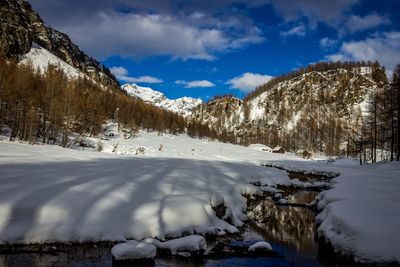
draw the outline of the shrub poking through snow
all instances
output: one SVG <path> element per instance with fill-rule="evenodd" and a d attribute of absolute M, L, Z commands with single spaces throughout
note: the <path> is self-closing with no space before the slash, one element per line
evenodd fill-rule
<path fill-rule="evenodd" d="M 145 148 L 143 147 L 138 147 L 135 153 L 135 155 L 144 155 L 145 151 Z"/>

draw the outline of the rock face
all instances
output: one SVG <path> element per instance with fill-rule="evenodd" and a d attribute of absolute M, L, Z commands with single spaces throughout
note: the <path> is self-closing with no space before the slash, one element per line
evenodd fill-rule
<path fill-rule="evenodd" d="M 340 68 L 326 71 L 312 71 L 278 83 L 267 90 L 243 101 L 232 97 L 217 99 L 200 106 L 194 111 L 192 117 L 200 121 L 211 125 L 219 132 L 233 133 L 236 142 L 245 144 L 258 143 L 274 146 L 280 146 L 284 149 L 294 151 L 301 149 L 322 151 L 328 154 L 339 154 L 345 142 L 354 137 L 360 130 L 363 119 L 368 110 L 368 102 L 372 93 L 387 85 L 385 73 L 380 69 L 367 66 L 354 68 L 349 70 Z"/>
<path fill-rule="evenodd" d="M 24 0 L 0 0 L 0 44 L 7 56 L 14 56 L 18 57 L 29 52 L 34 42 L 44 48 L 67 63 L 83 72 L 91 78 L 106 85 L 114 85 L 118 87 L 119 83 L 106 67 L 84 53 L 71 41 L 67 35 L 51 28 L 45 24 L 38 14 L 34 11 L 29 3 Z"/>

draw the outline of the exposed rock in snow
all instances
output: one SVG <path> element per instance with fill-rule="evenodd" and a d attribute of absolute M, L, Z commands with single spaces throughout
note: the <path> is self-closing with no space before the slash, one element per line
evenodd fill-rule
<path fill-rule="evenodd" d="M 204 237 L 199 235 L 191 235 L 185 237 L 169 240 L 164 242 L 158 241 L 160 240 L 152 239 L 150 238 L 145 240 L 145 242 L 153 244 L 159 248 L 160 249 L 165 249 L 170 251 L 172 255 L 176 255 L 179 252 L 184 252 L 199 253 L 204 252 L 207 248 L 207 246 L 206 241 Z"/>
<path fill-rule="evenodd" d="M 249 251 L 264 250 L 272 251 L 273 250 L 271 246 L 268 242 L 264 241 L 259 241 L 252 245 L 248 248 Z"/>
<path fill-rule="evenodd" d="M 139 242 L 132 240 L 125 243 L 120 243 L 112 247 L 111 252 L 111 253 L 116 260 L 130 260 L 153 259 L 155 258 L 157 250 L 156 246 L 152 244 L 143 242 Z"/>
<path fill-rule="evenodd" d="M 276 146 L 272 151 L 272 153 L 278 153 L 282 154 L 286 152 L 285 151 L 281 146 Z"/>
<path fill-rule="evenodd" d="M 194 108 L 201 104 L 202 100 L 189 97 L 184 97 L 176 99 L 168 99 L 164 94 L 149 87 L 144 87 L 134 84 L 125 84 L 120 87 L 127 92 L 130 96 L 136 97 L 142 100 L 155 106 L 163 108 L 163 109 L 178 113 L 185 116 L 189 116 Z"/>

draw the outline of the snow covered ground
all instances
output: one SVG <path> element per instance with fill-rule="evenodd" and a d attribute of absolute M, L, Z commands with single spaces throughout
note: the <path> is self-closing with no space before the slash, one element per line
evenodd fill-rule
<path fill-rule="evenodd" d="M 118 129 L 117 124 L 108 124 L 104 133 L 96 137 L 88 138 L 84 138 L 85 142 L 90 144 L 94 147 L 93 151 L 97 149 L 100 144 L 102 148 L 101 152 L 120 155 L 137 155 L 145 157 L 160 157 L 210 160 L 225 161 L 245 161 L 253 164 L 257 164 L 266 160 L 292 160 L 297 161 L 302 159 L 292 153 L 278 154 L 270 153 L 260 150 L 259 146 L 255 147 L 252 146 L 248 148 L 242 146 L 202 139 L 195 139 L 183 134 L 179 135 L 161 134 L 154 132 L 139 131 L 133 138 L 125 139 L 122 133 Z M 77 149 L 83 149 L 80 147 L 74 147 Z"/>
<path fill-rule="evenodd" d="M 271 185 L 291 183 L 285 171 L 260 167 L 252 163 L 234 161 L 218 161 L 216 155 L 212 155 L 211 147 L 219 151 L 218 143 L 210 144 L 209 157 L 213 160 L 205 160 L 164 157 L 124 156 L 88 151 L 78 151 L 55 146 L 19 144 L 0 141 L 0 243 L 36 243 L 56 241 L 117 240 L 133 239 L 140 240 L 149 237 L 163 239 L 188 233 L 216 233 L 237 232 L 237 226 L 242 225 L 245 218 L 245 198 L 241 196 L 242 189 L 250 181 L 259 181 Z M 210 205 L 210 197 L 215 193 L 220 193 L 232 213 L 232 225 L 218 218 Z M 235 150 L 245 158 L 249 158 L 249 149 L 236 146 L 226 145 L 227 154 L 235 155 Z M 186 149 L 185 142 L 180 149 Z"/>
<path fill-rule="evenodd" d="M 360 261 L 400 261 L 400 207 L 400 164 L 395 162 L 389 164 L 379 163 L 360 167 L 355 159 L 330 160 L 304 160 L 292 154 L 276 154 L 262 150 L 260 145 L 246 147 L 191 138 L 185 135 L 175 135 L 140 132 L 133 138 L 125 139 L 115 126 L 111 123 L 100 137 L 85 138 L 85 142 L 93 143 L 94 148 L 81 151 L 46 145 L 30 145 L 0 140 L 0 243 L 38 243 L 56 241 L 121 240 L 134 239 L 139 241 L 150 237 L 162 240 L 184 234 L 224 233 L 237 231 L 246 218 L 244 193 L 256 194 L 260 193 L 248 182 L 260 180 L 266 190 L 272 190 L 278 184 L 299 186 L 299 181 L 289 179 L 285 171 L 257 166 L 262 163 L 296 171 L 339 176 L 333 180 L 333 188 L 320 194 L 318 200 L 321 212 L 317 218 L 320 224 L 318 233 L 331 243 L 337 251 L 353 255 Z M 217 217 L 211 205 L 218 195 L 230 211 L 233 225 Z M 95 151 L 100 142 L 103 154 Z"/>

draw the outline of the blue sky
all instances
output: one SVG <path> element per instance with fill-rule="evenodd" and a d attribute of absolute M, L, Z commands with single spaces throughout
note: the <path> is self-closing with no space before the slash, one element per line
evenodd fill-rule
<path fill-rule="evenodd" d="M 272 77 L 314 62 L 330 60 L 378 60 L 385 66 L 389 75 L 394 66 L 400 62 L 400 2 L 396 0 L 367 1 L 355 0 L 324 1 L 320 0 L 231 0 L 209 1 L 166 0 L 162 1 L 150 0 L 144 1 L 112 0 L 30 0 L 33 7 L 49 25 L 68 34 L 80 48 L 110 68 L 122 84 L 128 82 L 151 87 L 164 93 L 170 98 L 185 96 L 199 97 L 205 100 L 215 95 L 230 94 L 242 97 Z"/>

